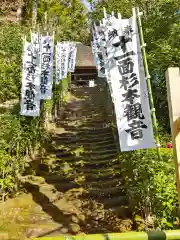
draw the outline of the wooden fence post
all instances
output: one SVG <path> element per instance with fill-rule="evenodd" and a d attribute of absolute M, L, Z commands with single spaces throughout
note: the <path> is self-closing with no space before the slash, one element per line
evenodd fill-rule
<path fill-rule="evenodd" d="M 166 72 L 166 80 L 167 92 L 169 111 L 170 122 L 171 128 L 172 140 L 174 156 L 175 165 L 176 173 L 177 188 L 179 203 L 180 205 L 180 70 L 177 66 L 176 68 L 169 68 Z"/>

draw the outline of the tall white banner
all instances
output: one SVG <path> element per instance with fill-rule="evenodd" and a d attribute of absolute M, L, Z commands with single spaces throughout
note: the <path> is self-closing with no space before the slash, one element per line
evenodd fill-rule
<path fill-rule="evenodd" d="M 22 82 L 21 93 L 21 115 L 28 116 L 39 116 L 40 114 L 40 71 L 39 56 L 34 45 L 26 41 L 25 41 L 24 45 L 23 64 Z"/>
<path fill-rule="evenodd" d="M 94 59 L 97 67 L 98 73 L 98 77 L 103 78 L 105 78 L 106 77 L 105 70 L 104 55 L 103 57 L 102 47 L 104 46 L 100 45 L 101 39 L 100 31 L 100 27 L 94 26 L 96 27 L 92 30 L 93 34 L 93 45 L 92 47 L 94 55 Z"/>
<path fill-rule="evenodd" d="M 58 42 L 56 46 L 56 56 L 55 54 L 56 58 L 56 84 L 58 84 L 61 78 L 61 43 Z"/>
<path fill-rule="evenodd" d="M 68 68 L 68 72 L 73 72 L 75 71 L 76 59 L 77 51 L 77 47 L 75 43 L 70 42 L 69 45 L 69 57 Z"/>
<path fill-rule="evenodd" d="M 38 53 L 40 53 L 40 36 L 38 32 L 36 33 L 31 32 L 30 34 L 31 40 L 31 44 L 32 42 L 33 46 Z"/>
<path fill-rule="evenodd" d="M 96 51 L 96 47 L 94 41 L 91 41 L 91 45 L 93 57 L 94 59 L 94 63 L 96 67 L 97 70 L 98 68 L 98 61 Z"/>
<path fill-rule="evenodd" d="M 57 43 L 56 48 L 56 83 L 59 83 L 59 81 L 67 77 L 68 72 L 68 68 L 69 52 L 69 44 L 68 42 L 65 42 L 61 43 Z"/>
<path fill-rule="evenodd" d="M 117 41 L 117 40 L 116 36 L 114 39 L 112 36 L 114 33 L 114 28 L 119 32 L 121 28 L 120 21 L 114 17 L 111 17 L 107 19 L 103 19 L 104 33 L 106 41 L 106 54 L 107 52 L 106 64 L 107 80 L 109 88 L 111 93 L 112 101 L 113 101 L 116 114 L 116 117 L 120 115 L 120 111 L 119 106 L 120 105 L 119 92 L 120 84 L 118 76 L 116 70 L 117 66 L 116 65 L 116 61 L 114 58 L 115 54 L 117 50 L 114 46 L 114 42 Z M 119 42 L 119 37 L 118 39 Z"/>
<path fill-rule="evenodd" d="M 129 151 L 148 148 L 154 148 L 156 145 L 154 140 L 152 123 L 151 118 L 151 113 L 149 105 L 149 101 L 144 70 L 142 66 L 142 61 L 140 47 L 138 39 L 138 31 L 135 17 L 128 19 L 118 19 L 112 18 L 106 22 L 106 30 L 105 32 L 107 44 L 107 49 L 109 64 L 109 70 L 112 87 L 112 91 L 114 96 L 114 103 L 115 107 L 117 124 L 119 136 L 121 151 Z"/>
<path fill-rule="evenodd" d="M 40 55 L 41 73 L 40 89 L 41 93 L 41 99 L 50 99 L 52 98 L 52 94 L 53 76 L 53 61 L 54 47 L 54 43 L 53 36 L 41 36 L 40 45 Z"/>

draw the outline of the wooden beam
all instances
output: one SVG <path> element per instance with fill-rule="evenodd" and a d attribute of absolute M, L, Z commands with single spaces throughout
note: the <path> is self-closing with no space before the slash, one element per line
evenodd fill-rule
<path fill-rule="evenodd" d="M 86 82 L 90 80 L 88 80 L 84 79 L 86 80 L 77 80 L 75 81 L 76 83 L 81 82 Z"/>
<path fill-rule="evenodd" d="M 167 92 L 169 111 L 170 122 L 171 128 L 172 140 L 174 156 L 175 165 L 176 173 L 177 189 L 179 201 L 179 205 L 180 203 L 180 69 L 178 68 L 169 68 L 166 72 L 166 80 Z"/>
<path fill-rule="evenodd" d="M 96 70 L 96 66 L 76 66 L 76 69 L 80 70 L 78 69 L 85 69 L 83 70 L 90 69 Z"/>
<path fill-rule="evenodd" d="M 77 75 L 81 76 L 82 75 L 87 76 L 92 75 L 96 75 L 96 73 L 73 73 L 74 76 L 79 76 Z"/>

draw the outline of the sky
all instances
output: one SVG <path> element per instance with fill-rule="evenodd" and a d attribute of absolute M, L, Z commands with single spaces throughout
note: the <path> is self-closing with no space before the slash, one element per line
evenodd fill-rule
<path fill-rule="evenodd" d="M 86 1 L 88 0 L 82 0 L 82 1 L 86 6 L 90 11 L 90 4 Z"/>

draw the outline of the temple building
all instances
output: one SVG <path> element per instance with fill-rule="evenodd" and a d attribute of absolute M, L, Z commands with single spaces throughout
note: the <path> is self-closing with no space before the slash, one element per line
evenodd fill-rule
<path fill-rule="evenodd" d="M 77 45 L 77 54 L 76 67 L 75 71 L 72 75 L 72 84 L 74 85 L 89 86 L 89 82 L 93 80 L 96 80 L 98 76 L 97 77 L 97 72 L 93 57 L 92 50 L 90 46 L 86 46 L 80 43 L 78 44 Z"/>

